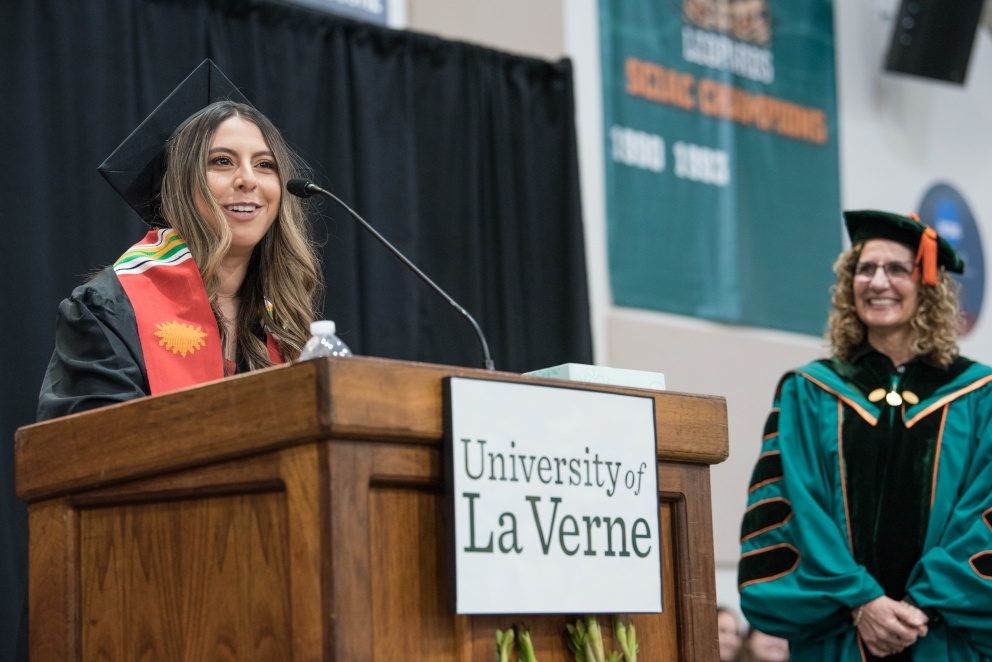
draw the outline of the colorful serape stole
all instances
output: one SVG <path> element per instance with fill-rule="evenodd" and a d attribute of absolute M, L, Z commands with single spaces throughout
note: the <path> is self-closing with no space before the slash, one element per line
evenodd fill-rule
<path fill-rule="evenodd" d="M 149 231 L 145 237 L 117 260 L 114 270 L 134 310 L 151 393 L 158 394 L 225 377 L 219 330 L 198 269 L 187 246 L 172 228 Z M 266 344 L 270 359 L 274 365 L 284 362 L 277 339 L 266 331 Z M 270 318 L 274 316 L 270 303 L 266 301 L 266 310 Z"/>
<path fill-rule="evenodd" d="M 187 246 L 172 228 L 152 230 L 139 242 L 118 259 L 113 267 L 134 310 L 151 394 L 159 394 L 224 377 L 224 367 L 218 326 L 208 300 L 206 291 L 198 269 Z"/>

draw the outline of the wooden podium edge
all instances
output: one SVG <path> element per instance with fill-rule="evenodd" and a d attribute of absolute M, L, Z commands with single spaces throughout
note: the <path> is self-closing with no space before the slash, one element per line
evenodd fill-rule
<path fill-rule="evenodd" d="M 570 382 L 467 368 L 360 357 L 343 359 L 329 358 L 265 369 L 158 396 L 149 397 L 19 428 L 15 437 L 16 494 L 29 502 L 120 482 L 305 443 L 318 438 L 395 441 L 435 445 L 442 442 L 442 379 L 450 375 L 612 392 L 655 399 L 659 459 L 711 465 L 724 461 L 728 454 L 726 401 L 718 397 Z"/>

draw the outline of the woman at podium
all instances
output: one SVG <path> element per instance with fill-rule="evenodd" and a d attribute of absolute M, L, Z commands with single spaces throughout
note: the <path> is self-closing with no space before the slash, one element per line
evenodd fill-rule
<path fill-rule="evenodd" d="M 299 176 L 300 163 L 271 122 L 248 102 L 213 63 L 206 59 L 114 152 L 98 170 L 152 228 L 114 263 L 74 291 L 59 307 L 55 348 L 40 394 L 38 418 L 43 420 L 147 395 L 165 392 L 294 359 L 306 342 L 322 289 L 321 272 L 300 199 L 283 193 L 286 180 Z"/>
<path fill-rule="evenodd" d="M 828 333 L 833 355 L 787 373 L 780 382 L 751 481 L 748 506 L 742 524 L 742 555 L 738 571 L 742 610 L 755 628 L 790 640 L 792 660 L 940 660 L 973 661 L 992 659 L 992 374 L 991 368 L 959 356 L 956 333 L 959 315 L 956 285 L 948 272 L 963 273 L 963 261 L 951 245 L 913 217 L 873 211 L 844 213 L 852 247 L 838 257 Z"/>

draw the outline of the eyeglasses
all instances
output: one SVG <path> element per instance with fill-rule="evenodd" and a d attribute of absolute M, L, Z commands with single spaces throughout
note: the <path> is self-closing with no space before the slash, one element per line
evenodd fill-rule
<path fill-rule="evenodd" d="M 853 273 L 855 280 L 866 282 L 871 281 L 874 277 L 878 268 L 882 268 L 886 276 L 890 282 L 904 282 L 912 279 L 914 271 L 914 264 L 911 262 L 890 262 L 879 264 L 872 262 L 860 262 L 855 265 L 853 269 Z"/>

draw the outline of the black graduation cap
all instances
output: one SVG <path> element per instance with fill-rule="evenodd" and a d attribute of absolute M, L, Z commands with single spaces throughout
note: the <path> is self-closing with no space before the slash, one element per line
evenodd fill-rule
<path fill-rule="evenodd" d="M 216 101 L 227 100 L 246 104 L 250 104 L 211 59 L 204 59 L 114 151 L 97 169 L 113 188 L 121 195 L 143 220 L 151 224 L 157 215 L 155 200 L 159 193 L 164 170 L 165 143 L 185 120 L 198 111 Z"/>
<path fill-rule="evenodd" d="M 964 262 L 955 249 L 933 229 L 922 223 L 916 215 L 905 216 L 888 212 L 873 210 L 862 210 L 858 211 L 845 211 L 843 214 L 850 238 L 853 243 L 875 239 L 887 239 L 901 243 L 916 252 L 916 261 L 921 271 L 923 285 L 936 285 L 936 268 L 938 264 L 950 272 L 962 274 L 964 270 Z"/>

